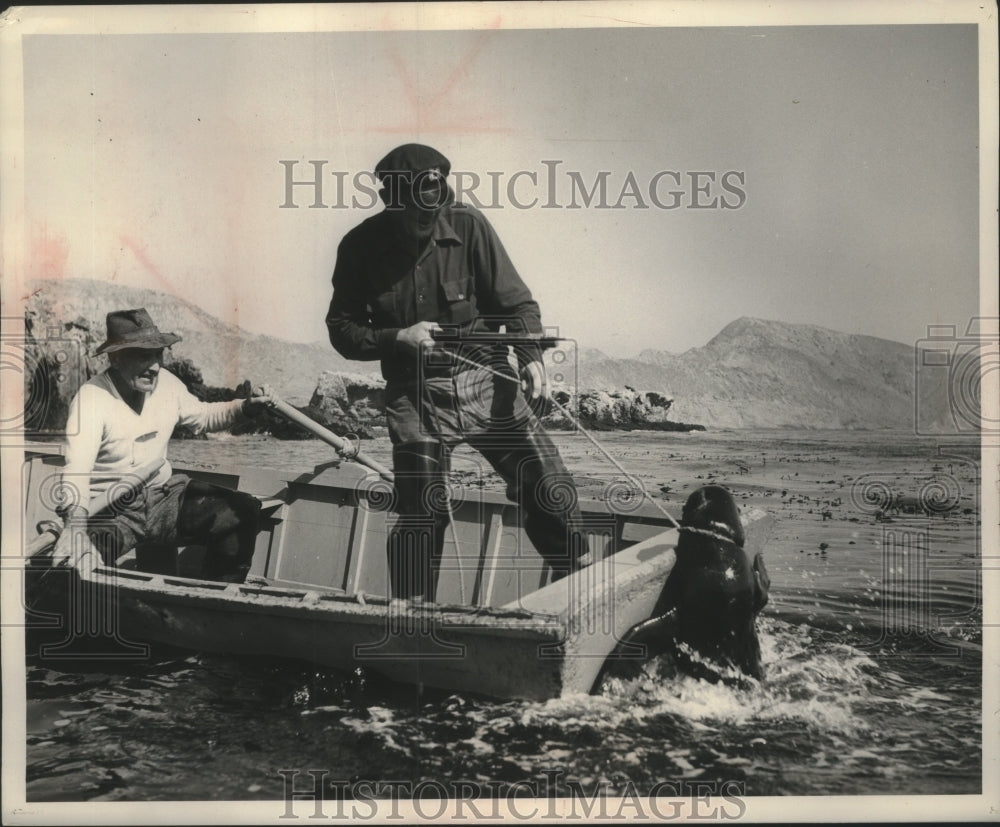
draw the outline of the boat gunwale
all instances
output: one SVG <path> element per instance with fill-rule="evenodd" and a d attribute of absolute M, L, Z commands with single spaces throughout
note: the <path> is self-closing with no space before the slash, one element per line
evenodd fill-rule
<path fill-rule="evenodd" d="M 319 588 L 291 588 L 264 584 L 228 583 L 129 570 L 86 561 L 100 558 L 93 545 L 72 568 L 81 581 L 89 586 L 114 590 L 119 598 L 128 596 L 137 599 L 163 599 L 178 604 L 197 603 L 208 609 L 214 603 L 220 608 L 242 607 L 249 611 L 261 610 L 356 619 L 368 619 L 383 622 L 390 617 L 430 621 L 440 626 L 454 629 L 487 626 L 492 629 L 527 630 L 538 632 L 546 629 L 561 635 L 567 625 L 565 617 L 556 613 L 506 607 L 466 606 L 455 604 L 411 604 L 376 595 L 359 597 L 341 593 L 332 593 Z"/>

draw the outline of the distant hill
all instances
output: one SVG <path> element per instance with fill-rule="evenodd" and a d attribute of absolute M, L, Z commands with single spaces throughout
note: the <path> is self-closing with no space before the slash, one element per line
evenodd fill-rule
<path fill-rule="evenodd" d="M 645 349 L 634 359 L 614 359 L 592 352 L 581 356 L 580 384 L 602 384 L 613 381 L 638 388 L 655 387 L 674 399 L 670 418 L 718 427 L 903 428 L 911 426 L 914 420 L 914 349 L 904 344 L 875 337 L 847 334 L 811 325 L 801 325 L 743 317 L 729 324 L 704 346 L 678 354 Z M 947 396 L 938 389 L 933 403 L 937 409 L 945 405 Z M 927 421 L 941 421 L 944 412 L 935 409 Z"/>
<path fill-rule="evenodd" d="M 678 354 L 648 349 L 631 359 L 612 358 L 596 350 L 580 348 L 576 384 L 579 389 L 654 391 L 674 400 L 669 414 L 671 421 L 703 424 L 710 428 L 754 428 L 767 427 L 884 429 L 913 427 L 916 394 L 920 396 L 922 428 L 954 431 L 947 371 L 926 371 L 915 377 L 914 349 L 899 342 L 838 332 L 820 327 L 741 317 L 728 325 L 704 346 Z M 326 343 L 302 344 L 248 332 L 213 317 L 187 301 L 160 292 L 86 280 L 36 282 L 28 307 L 36 332 L 73 322 L 89 328 L 88 340 L 103 342 L 105 313 L 113 308 L 145 307 L 163 330 L 177 332 L 184 340 L 172 348 L 177 357 L 188 358 L 201 369 L 206 384 L 234 387 L 246 378 L 267 382 L 295 405 L 308 402 L 323 370 L 377 375 L 378 363 L 345 361 Z"/>

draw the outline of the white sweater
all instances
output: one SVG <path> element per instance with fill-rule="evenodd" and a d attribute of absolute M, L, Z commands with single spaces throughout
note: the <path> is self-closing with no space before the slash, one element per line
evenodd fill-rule
<path fill-rule="evenodd" d="M 244 401 L 205 403 L 194 397 L 177 377 L 164 368 L 159 374 L 156 388 L 146 397 L 141 413 L 137 413 L 121 397 L 107 370 L 82 385 L 71 403 L 66 429 L 68 443 L 62 483 L 70 486 L 67 493 L 77 502 L 86 506 L 110 485 L 137 468 L 157 459 L 164 459 L 164 464 L 149 485 L 161 484 L 171 477 L 172 469 L 166 459 L 168 443 L 175 426 L 179 424 L 191 426 L 197 433 L 222 429 L 235 421 Z"/>

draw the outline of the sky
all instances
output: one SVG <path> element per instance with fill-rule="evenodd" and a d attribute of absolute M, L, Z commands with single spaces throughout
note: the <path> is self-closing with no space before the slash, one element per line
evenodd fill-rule
<path fill-rule="evenodd" d="M 25 271 L 29 277 L 87 277 L 164 290 L 250 331 L 301 341 L 323 340 L 338 242 L 347 230 L 375 212 L 369 172 L 390 147 L 412 141 L 433 145 L 452 161 L 451 183 L 481 205 L 541 307 L 545 324 L 579 343 L 622 358 L 650 349 L 678 352 L 701 345 L 741 315 L 802 323 L 912 343 L 934 324 L 964 325 L 980 311 L 979 60 L 975 25 L 664 26 L 676 18 L 630 3 L 633 26 L 595 16 L 582 28 L 528 28 L 504 9 L 485 4 L 459 29 L 414 31 L 422 17 L 364 10 L 324 18 L 321 26 L 377 27 L 377 31 L 319 31 L 317 21 L 292 32 L 242 24 L 243 32 L 144 32 L 88 22 L 85 33 L 35 34 L 23 38 Z M 311 181 L 318 167 L 323 187 L 320 208 L 312 185 L 287 186 L 286 176 Z"/>
<path fill-rule="evenodd" d="M 731 321 L 747 315 L 914 343 L 931 325 L 955 325 L 960 333 L 974 315 L 996 316 L 996 5 L 977 2 L 665 2 L 454 4 L 327 7 L 256 6 L 14 9 L 0 24 L 0 267 L 4 339 L 29 279 L 83 277 L 166 291 L 247 330 L 304 342 L 323 340 L 338 242 L 349 229 L 379 209 L 360 183 L 389 148 L 411 140 L 432 144 L 450 158 L 454 170 L 486 182 L 473 189 L 519 270 L 540 303 L 545 324 L 582 345 L 624 358 L 648 349 L 678 352 L 703 345 Z M 5 382 L 0 407 L 0 432 L 20 456 L 21 381 Z M 285 160 L 298 180 L 321 166 L 324 205 L 314 209 L 312 188 L 297 186 L 287 207 Z M 4 544 L 19 537 L 20 502 L 3 497 Z M 981 489 L 985 525 L 996 525 L 996 485 Z M 4 461 L 4 491 L 15 491 L 21 466 Z M 984 439 L 984 476 L 995 477 L 995 449 Z M 607 192 L 586 204 L 574 181 L 588 191 L 602 179 Z M 4 687 L 16 699 L 24 678 L 4 670 Z M 828 799 L 796 803 L 828 815 Z M 2 601 L 7 613 L 20 610 L 17 599 Z"/>

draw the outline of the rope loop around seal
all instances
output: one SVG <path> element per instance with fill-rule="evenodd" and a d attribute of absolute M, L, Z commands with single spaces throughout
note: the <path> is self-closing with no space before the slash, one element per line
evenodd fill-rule
<path fill-rule="evenodd" d="M 684 532 L 702 535 L 715 539 L 721 542 L 728 543 L 742 549 L 742 547 L 733 537 L 724 535 L 708 529 L 704 529 L 691 526 L 680 525 L 677 529 L 680 532 Z"/>

